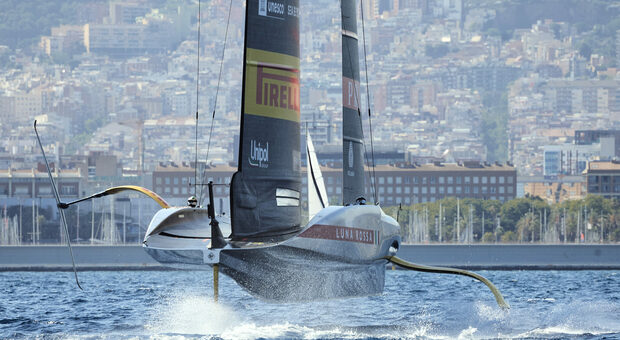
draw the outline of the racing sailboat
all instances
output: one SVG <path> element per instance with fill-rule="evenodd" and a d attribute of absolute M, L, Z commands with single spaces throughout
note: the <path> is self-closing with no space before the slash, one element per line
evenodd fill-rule
<path fill-rule="evenodd" d="M 226 223 L 211 224 L 195 222 L 212 220 L 209 209 L 184 207 L 163 209 L 155 215 L 144 240 L 145 250 L 158 261 L 175 266 L 192 267 L 216 266 L 253 294 L 268 300 L 297 301 L 376 294 L 383 291 L 386 257 L 396 252 L 400 243 L 400 225 L 377 206 L 365 204 L 361 121 L 356 109 L 359 80 L 356 36 L 355 1 L 343 1 L 343 46 L 352 52 L 343 62 L 344 133 L 343 202 L 341 206 L 326 206 L 327 199 L 320 178 L 310 177 L 309 194 L 320 198 L 323 208 L 312 213 L 313 217 L 303 226 L 301 220 L 301 195 L 299 15 L 298 0 L 276 1 L 255 0 L 246 2 L 245 54 L 243 69 L 243 90 L 238 169 L 230 182 L 231 202 L 230 236 L 222 237 L 214 228 L 228 229 Z M 318 169 L 315 157 L 307 163 L 310 175 Z"/>
<path fill-rule="evenodd" d="M 214 295 L 217 300 L 217 279 L 220 271 L 232 278 L 253 295 L 263 299 L 275 301 L 301 301 L 371 295 L 383 292 L 386 265 L 389 261 L 413 270 L 458 274 L 473 277 L 487 284 L 501 305 L 507 306 L 496 288 L 487 280 L 476 274 L 456 269 L 427 267 L 409 263 L 395 257 L 401 241 L 399 224 L 376 204 L 366 204 L 365 190 L 362 123 L 359 111 L 359 78 L 356 0 L 341 0 L 342 27 L 343 151 L 343 193 L 341 205 L 328 205 L 323 183 L 311 142 L 307 144 L 310 211 L 310 220 L 303 225 L 301 213 L 300 84 L 299 0 L 246 0 L 242 98 L 238 168 L 230 183 L 230 220 L 217 219 L 213 203 L 213 182 L 208 183 L 210 202 L 207 208 L 196 206 L 172 207 L 156 194 L 146 189 L 133 186 L 116 187 L 69 203 L 62 203 L 56 193 L 58 207 L 62 210 L 77 202 L 129 190 L 140 191 L 157 201 L 162 208 L 153 217 L 143 241 L 145 251 L 162 264 L 183 268 L 214 269 Z"/>

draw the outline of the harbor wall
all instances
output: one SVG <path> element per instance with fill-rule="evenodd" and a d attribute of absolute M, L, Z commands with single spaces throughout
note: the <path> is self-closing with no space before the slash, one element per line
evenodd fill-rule
<path fill-rule="evenodd" d="M 415 263 L 436 266 L 447 266 L 470 269 L 485 269 L 504 270 L 533 269 L 577 270 L 586 269 L 620 269 L 620 244 L 526 245 L 522 244 L 504 245 L 493 245 L 417 244 L 415 245 L 402 245 L 397 255 L 406 260 Z M 167 269 L 154 260 L 138 245 L 93 246 L 75 245 L 73 249 L 78 270 L 158 270 Z M 67 246 L 0 246 L 0 271 L 20 271 L 71 270 L 71 260 Z"/>
<path fill-rule="evenodd" d="M 448 244 L 403 245 L 396 255 L 411 262 L 435 266 L 446 266 L 470 269 L 516 270 L 521 269 L 529 270 L 542 269 L 570 270 L 591 269 L 620 269 L 620 244 L 506 244 L 502 245 L 490 244 L 462 245 Z"/>
<path fill-rule="evenodd" d="M 74 245 L 72 248 L 78 270 L 156 270 L 166 269 L 150 257 L 140 245 Z M 67 246 L 51 245 L 41 245 L 39 246 L 0 246 L 0 271 L 22 270 L 20 271 L 72 270 L 70 253 Z"/>

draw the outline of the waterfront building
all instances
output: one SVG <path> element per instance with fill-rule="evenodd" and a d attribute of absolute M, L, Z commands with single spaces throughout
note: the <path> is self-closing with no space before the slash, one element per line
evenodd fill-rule
<path fill-rule="evenodd" d="M 434 202 L 447 197 L 489 199 L 505 202 L 516 197 L 516 169 L 513 165 L 494 163 L 466 162 L 445 164 L 438 162 L 420 165 L 403 163 L 394 165 L 379 165 L 374 170 L 377 181 L 376 189 L 379 202 L 384 206 L 391 206 L 401 204 L 409 205 L 417 203 Z M 321 168 L 330 202 L 337 205 L 341 201 L 342 170 L 339 166 L 333 167 L 328 167 Z M 367 168 L 366 174 L 367 180 L 366 198 L 370 202 L 375 188 L 370 184 L 375 182 L 368 176 L 374 171 Z"/>
<path fill-rule="evenodd" d="M 616 161 L 594 161 L 588 163 L 588 166 L 584 174 L 586 178 L 587 188 L 587 193 L 589 194 L 600 195 L 606 198 L 616 198 L 620 197 L 620 162 Z"/>
<path fill-rule="evenodd" d="M 0 169 L 0 204 L 2 207 L 21 206 L 37 206 L 49 210 L 54 218 L 57 218 L 56 202 L 53 194 L 48 175 L 44 164 L 39 164 L 38 168 L 25 170 L 7 169 Z M 77 199 L 83 192 L 86 183 L 86 179 L 81 169 L 59 170 L 55 169 L 52 163 L 52 175 L 57 185 L 59 194 L 66 201 Z"/>
<path fill-rule="evenodd" d="M 569 200 L 583 199 L 586 194 L 586 187 L 585 178 L 581 175 L 560 175 L 558 176 L 529 176 L 517 178 L 517 192 L 522 186 L 522 192 L 518 192 L 517 196 L 522 197 L 526 195 L 534 197 L 539 197 L 545 200 L 549 203 L 560 203 Z"/>
<path fill-rule="evenodd" d="M 208 202 L 208 189 L 206 185 L 211 181 L 215 184 L 214 191 L 215 207 L 218 212 L 229 212 L 229 186 L 232 176 L 237 169 L 228 165 L 215 165 L 207 166 L 201 165 L 198 169 L 204 169 L 204 175 L 202 170 L 195 172 L 195 168 L 189 164 L 185 163 L 180 164 L 172 163 L 160 163 L 153 172 L 152 181 L 152 189 L 173 205 L 186 205 L 189 196 L 194 195 L 201 201 Z M 204 185 L 194 186 L 196 182 Z"/>
<path fill-rule="evenodd" d="M 379 165 L 374 170 L 377 181 L 377 195 L 380 203 L 385 206 L 433 202 L 448 197 L 488 199 L 505 202 L 516 197 L 516 167 L 506 164 L 488 164 L 477 162 L 467 162 L 448 164 L 437 163 L 418 165 L 402 163 L 395 165 Z M 188 164 L 165 164 L 161 163 L 153 173 L 153 189 L 163 197 L 176 204 L 186 204 L 185 200 L 194 193 L 194 168 Z M 228 197 L 230 180 L 237 168 L 227 165 L 218 165 L 205 168 L 204 184 L 212 180 L 215 184 L 214 195 L 217 210 L 228 211 L 229 207 Z M 340 163 L 332 163 L 321 167 L 330 204 L 341 204 L 342 196 L 342 169 Z M 367 178 L 366 200 L 371 203 L 374 191 L 370 174 L 374 171 L 367 168 L 365 174 Z M 302 196 L 307 195 L 307 177 L 302 174 Z M 198 171 L 198 183 L 202 183 L 201 171 Z M 202 191 L 203 198 L 207 195 L 206 186 Z M 304 167 L 301 173 L 305 173 Z"/>
<path fill-rule="evenodd" d="M 44 166 L 40 164 L 39 169 L 20 170 L 10 169 L 0 170 L 0 197 L 7 198 L 19 197 L 23 198 L 42 197 L 53 197 L 52 189 L 49 180 L 47 172 Z M 84 177 L 81 172 L 81 169 L 73 169 L 69 170 L 55 170 L 51 172 L 57 182 L 58 190 L 62 197 L 77 198 L 84 185 Z"/>

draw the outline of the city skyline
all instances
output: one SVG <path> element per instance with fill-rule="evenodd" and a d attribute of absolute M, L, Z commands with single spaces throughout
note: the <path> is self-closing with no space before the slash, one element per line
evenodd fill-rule
<path fill-rule="evenodd" d="M 591 36 L 611 37 L 615 43 L 620 39 L 620 25 L 610 18 L 602 27 L 583 19 L 553 14 L 553 5 L 531 18 L 504 29 L 500 20 L 516 5 L 456 1 L 421 0 L 415 1 L 364 1 L 365 21 L 357 20 L 362 78 L 358 93 L 368 154 L 367 168 L 374 164 L 398 172 L 399 167 L 465 164 L 501 164 L 516 171 L 511 196 L 488 195 L 488 199 L 508 200 L 534 193 L 550 202 L 582 198 L 588 193 L 584 171 L 588 161 L 611 161 L 618 157 L 616 137 L 620 128 L 620 78 L 615 57 L 591 43 Z M 124 2 L 111 0 L 105 3 L 85 3 L 73 12 L 55 13 L 70 19 L 51 25 L 27 46 L 0 45 L 0 132 L 0 169 L 8 177 L 31 172 L 42 162 L 30 128 L 35 117 L 39 121 L 46 153 L 62 173 L 79 173 L 80 189 L 68 195 L 94 191 L 111 184 L 136 184 L 157 187 L 151 179 L 161 163 L 198 164 L 219 167 L 236 166 L 241 98 L 241 72 L 244 7 L 232 6 L 227 28 L 229 1 L 202 1 L 199 71 L 197 67 L 197 2 L 178 0 L 174 5 L 144 0 Z M 341 156 L 342 116 L 340 21 L 337 1 L 301 3 L 301 125 L 313 138 L 321 164 L 336 169 Z M 389 205 L 435 202 L 444 196 L 422 196 L 422 191 L 403 196 L 389 195 L 386 187 L 379 201 Z M 614 12 L 618 8 L 603 4 L 590 4 L 592 10 Z M 13 184 L 4 185 L 6 200 L 16 195 Z M 369 114 L 372 119 L 374 150 L 370 150 Z M 579 131 L 592 131 L 586 142 L 580 142 Z M 196 142 L 196 107 L 200 117 Z M 207 140 L 213 123 L 213 136 Z M 604 137 L 599 130 L 610 130 Z"/>
<path fill-rule="evenodd" d="M 594 68 L 611 63 L 600 55 L 587 60 L 571 44 L 573 25 L 541 19 L 528 29 L 515 30 L 513 37 L 505 41 L 476 28 L 491 20 L 493 10 L 476 8 L 461 2 L 413 1 L 367 1 L 366 46 L 368 50 L 369 86 L 376 147 L 414 153 L 419 158 L 443 158 L 446 162 L 464 159 L 512 161 L 522 174 L 540 175 L 542 166 L 541 147 L 571 141 L 570 132 L 577 129 L 617 128 L 618 80 L 600 79 L 614 69 L 589 73 L 586 67 Z M 18 139 L 35 116 L 43 116 L 40 123 L 61 127 L 64 131 L 51 135 L 49 140 L 70 145 L 62 152 L 83 154 L 104 151 L 118 156 L 125 168 L 138 169 L 137 145 L 142 143 L 147 168 L 160 159 L 180 162 L 193 160 L 193 117 L 196 105 L 196 35 L 189 6 L 166 13 L 150 8 L 147 1 L 136 1 L 123 4 L 111 0 L 107 9 L 101 6 L 99 16 L 93 23 L 52 27 L 50 36 L 43 36 L 31 56 L 23 56 L 22 70 L 6 68 L 0 92 L 4 122 L 1 131 Z M 227 8 L 225 1 L 212 1 L 205 4 L 198 106 L 200 114 L 200 151 L 205 150 L 211 111 L 216 110 L 213 162 L 234 162 L 234 143 L 229 136 L 237 134 L 240 99 L 240 75 L 233 70 L 240 66 L 243 8 L 233 8 L 217 109 L 214 105 Z M 340 132 L 340 99 L 338 18 L 333 16 L 335 5 L 328 1 L 302 5 L 301 11 L 313 13 L 312 19 L 302 21 L 302 117 L 321 152 L 324 145 L 338 144 Z M 144 55 L 149 49 L 127 50 L 127 45 L 116 43 L 104 49 L 101 35 L 122 36 L 128 39 L 146 40 L 140 29 L 173 27 L 175 33 L 165 37 L 179 42 L 176 50 Z M 44 62 L 42 56 L 54 59 L 53 47 L 65 53 L 80 44 L 80 28 L 86 53 L 72 53 L 74 67 Z M 27 154 L 33 143 L 4 142 L 3 148 L 8 155 Z M 495 132 L 506 137 L 490 136 L 494 116 L 505 115 L 506 131 L 495 125 Z M 367 112 L 365 83 L 360 88 L 361 108 Z M 582 98 L 591 93 L 599 98 L 590 104 Z M 102 27 L 97 35 L 91 32 L 93 24 Z M 562 116 L 558 124 L 545 119 Z M 413 29 L 414 34 L 402 35 L 403 31 Z M 115 124 L 131 120 L 127 127 Z M 494 98 L 504 92 L 506 99 Z M 115 27 L 116 31 L 106 31 L 105 27 Z M 169 139 L 172 133 L 181 138 Z M 559 136 L 552 129 L 560 129 Z M 113 53 L 115 49 L 126 54 Z"/>

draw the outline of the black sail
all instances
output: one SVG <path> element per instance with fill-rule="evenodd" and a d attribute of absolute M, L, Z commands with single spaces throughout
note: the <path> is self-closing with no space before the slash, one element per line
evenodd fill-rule
<path fill-rule="evenodd" d="M 343 76 L 342 80 L 343 106 L 343 205 L 355 203 L 356 199 L 365 196 L 363 149 L 364 148 L 361 118 L 359 113 L 360 85 L 356 9 L 356 0 L 341 0 L 342 30 L 342 70 Z"/>
<path fill-rule="evenodd" d="M 232 239 L 256 239 L 288 234 L 297 231 L 301 225 L 300 191 L 301 183 L 300 160 L 300 136 L 299 11 L 298 0 L 247 0 L 246 15 L 240 147 L 237 172 L 233 176 L 231 186 L 231 205 Z"/>

